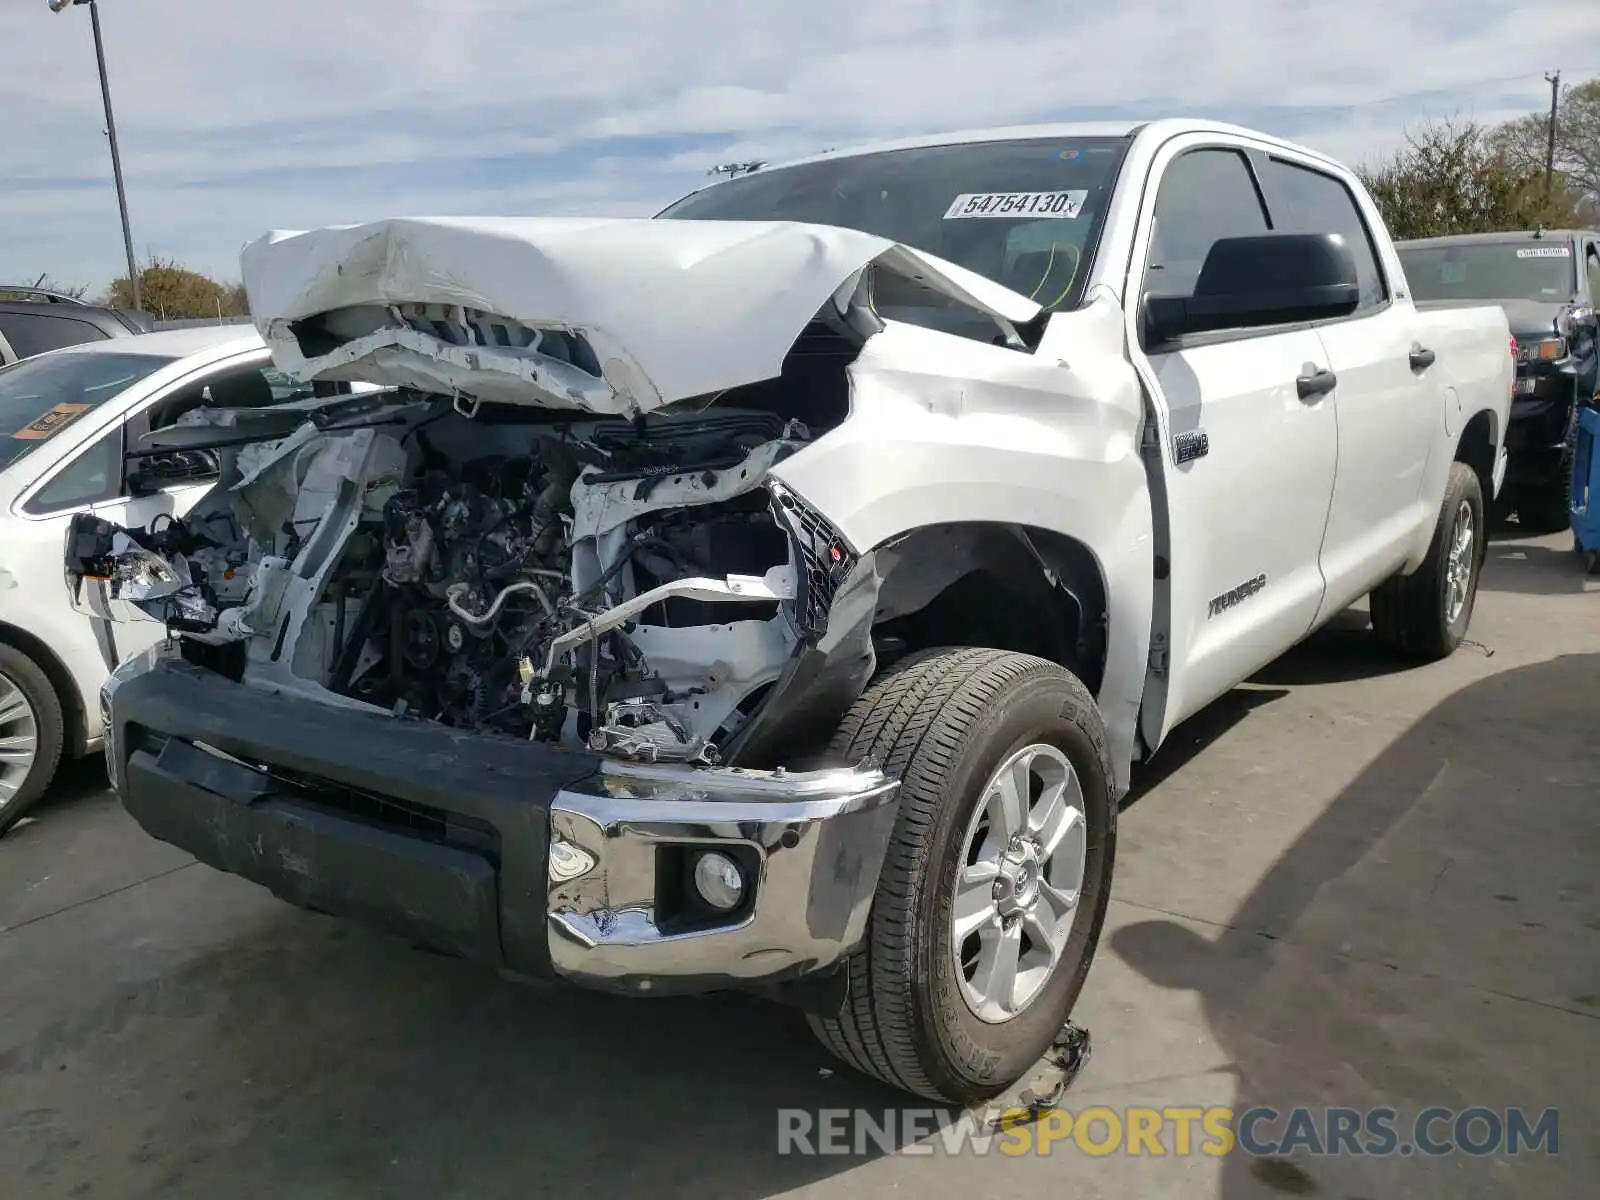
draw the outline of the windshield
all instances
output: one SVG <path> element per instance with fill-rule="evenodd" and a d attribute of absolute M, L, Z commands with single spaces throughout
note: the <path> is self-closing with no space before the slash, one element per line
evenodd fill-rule
<path fill-rule="evenodd" d="M 8 467 L 95 408 L 171 362 L 171 358 L 147 354 L 63 351 L 28 359 L 0 370 L 0 470 Z"/>
<path fill-rule="evenodd" d="M 1576 288 L 1571 243 L 1490 242 L 1473 244 L 1412 246 L 1397 248 L 1415 300 L 1521 300 L 1557 302 L 1571 298 Z"/>
<path fill-rule="evenodd" d="M 845 227 L 875 234 L 951 261 L 1031 298 L 1048 309 L 1073 308 L 1081 297 L 1102 218 L 1128 140 L 1120 138 L 1070 138 L 977 142 L 845 156 L 738 177 L 686 197 L 659 215 L 667 219 L 738 220 L 788 220 Z"/>

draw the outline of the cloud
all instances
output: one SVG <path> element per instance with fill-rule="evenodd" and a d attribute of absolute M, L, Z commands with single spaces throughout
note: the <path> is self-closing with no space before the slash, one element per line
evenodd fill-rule
<path fill-rule="evenodd" d="M 1491 121 L 1540 108 L 1548 95 L 1541 72 L 1559 65 L 1572 80 L 1600 72 L 1600 62 L 1552 62 L 1551 54 L 1600 43 L 1600 7 L 1571 0 L 1541 9 L 1541 20 L 1489 0 L 1346 0 L 1339 4 L 1230 0 L 1208 6 L 1149 0 L 1107 5 L 1040 0 L 779 0 L 769 5 L 657 0 L 342 0 L 103 0 L 100 5 L 137 247 L 229 276 L 241 243 L 265 230 L 411 213 L 647 213 L 703 182 L 712 163 L 756 157 L 772 161 L 881 136 L 1016 122 L 1205 114 L 1293 137 L 1356 164 L 1390 152 L 1415 120 L 1460 113 Z M 0 108 L 11 118 L 0 154 L 0 280 L 38 275 L 102 285 L 123 263 L 87 11 L 51 15 L 37 0 L 8 0 L 0 17 Z"/>

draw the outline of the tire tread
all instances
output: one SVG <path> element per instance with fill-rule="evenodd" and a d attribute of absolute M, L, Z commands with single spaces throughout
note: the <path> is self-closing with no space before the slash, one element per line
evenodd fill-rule
<path fill-rule="evenodd" d="M 958 765 L 967 734 L 1003 690 L 1030 675 L 1048 673 L 1070 680 L 1080 712 L 1094 712 L 1093 699 L 1078 681 L 1055 663 L 1028 655 L 986 648 L 936 648 L 908 656 L 880 675 L 847 712 L 832 741 L 831 752 L 853 762 L 873 757 L 887 773 L 901 779 L 896 825 L 884 863 L 865 945 L 850 959 L 848 999 L 838 1017 L 812 1017 L 809 1022 L 824 1047 L 849 1066 L 907 1092 L 939 1101 L 949 1101 L 922 1066 L 916 1048 L 911 996 L 916 959 L 916 932 L 908 927 L 912 894 L 926 873 L 931 831 L 945 797 L 948 774 Z M 1090 736 L 1110 778 L 1109 753 L 1098 721 L 1078 722 Z"/>
<path fill-rule="evenodd" d="M 1373 628 L 1379 639 L 1405 655 L 1431 662 L 1451 655 L 1459 643 L 1453 639 L 1441 616 L 1441 596 L 1451 518 L 1460 502 L 1476 492 L 1479 496 L 1475 550 L 1481 567 L 1488 536 L 1487 506 L 1476 477 L 1469 465 L 1456 461 L 1451 468 L 1425 562 L 1412 575 L 1393 575 L 1370 594 L 1370 615 Z M 1473 604 L 1477 584 L 1474 578 Z"/>

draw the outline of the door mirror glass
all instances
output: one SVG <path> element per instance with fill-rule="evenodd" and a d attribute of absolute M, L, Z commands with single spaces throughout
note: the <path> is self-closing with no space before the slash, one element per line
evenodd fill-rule
<path fill-rule="evenodd" d="M 1147 341 L 1164 342 L 1189 334 L 1280 325 L 1346 316 L 1358 309 L 1360 294 L 1356 263 L 1344 238 L 1337 234 L 1269 234 L 1217 239 L 1208 252 L 1190 295 L 1178 296 L 1151 294 L 1145 298 L 1144 322 Z"/>
<path fill-rule="evenodd" d="M 132 495 L 148 495 L 166 488 L 216 479 L 220 476 L 220 462 L 215 452 L 207 449 L 184 449 L 133 458 L 129 461 L 127 473 L 128 488 Z"/>

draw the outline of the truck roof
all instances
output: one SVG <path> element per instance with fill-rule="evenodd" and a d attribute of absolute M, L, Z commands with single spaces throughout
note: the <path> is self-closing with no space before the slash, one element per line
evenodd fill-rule
<path fill-rule="evenodd" d="M 958 130 L 859 144 L 763 166 L 763 172 L 819 161 L 878 152 L 955 144 L 1030 138 L 1129 138 L 1138 135 L 1161 141 L 1186 133 L 1223 133 L 1243 136 L 1317 158 L 1333 166 L 1344 166 L 1338 161 L 1308 147 L 1272 136 L 1261 131 L 1203 118 L 1180 117 L 1149 120 L 1049 123 Z"/>

